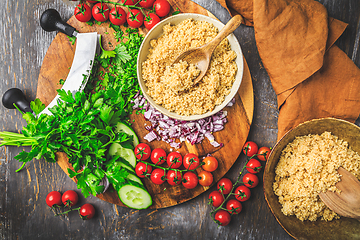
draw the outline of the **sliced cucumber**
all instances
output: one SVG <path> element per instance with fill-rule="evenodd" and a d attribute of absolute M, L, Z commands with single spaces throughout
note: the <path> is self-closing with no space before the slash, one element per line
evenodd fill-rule
<path fill-rule="evenodd" d="M 120 162 L 119 165 L 127 170 L 132 173 L 135 173 L 135 171 L 133 167 L 129 164 L 126 162 L 127 163 Z"/>
<path fill-rule="evenodd" d="M 131 173 L 129 173 L 129 176 L 128 174 L 127 179 L 131 180 L 132 181 L 136 182 L 143 186 L 143 184 L 140 178 L 135 175 Z"/>
<path fill-rule="evenodd" d="M 127 206 L 134 209 L 145 209 L 152 205 L 152 199 L 150 195 L 144 188 L 128 184 L 126 184 L 121 187 L 118 192 L 119 197 L 122 202 L 123 203 Z"/>
<path fill-rule="evenodd" d="M 125 160 L 134 168 L 135 168 L 136 164 L 136 157 L 133 150 L 131 149 L 125 148 L 121 146 L 121 145 L 117 143 L 113 143 L 110 147 L 109 150 L 109 154 L 112 156 L 116 155 L 119 156 Z"/>
<path fill-rule="evenodd" d="M 139 144 L 139 140 L 135 132 L 130 127 L 125 124 L 121 122 L 118 122 L 115 129 L 115 132 L 120 133 L 118 132 L 123 132 L 129 135 L 130 136 L 132 136 L 132 143 L 134 147 L 138 145 Z"/>

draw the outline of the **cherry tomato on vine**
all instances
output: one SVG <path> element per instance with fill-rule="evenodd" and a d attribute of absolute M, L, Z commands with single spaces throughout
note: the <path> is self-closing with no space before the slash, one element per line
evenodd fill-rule
<path fill-rule="evenodd" d="M 178 185 L 182 182 L 182 175 L 180 171 L 170 170 L 167 173 L 167 182 L 171 185 L 173 186 Z"/>
<path fill-rule="evenodd" d="M 138 28 L 143 25 L 144 17 L 140 10 L 136 9 L 133 9 L 129 11 L 126 18 L 127 18 L 127 23 L 128 23 L 130 27 L 134 28 Z"/>
<path fill-rule="evenodd" d="M 148 9 L 152 8 L 153 4 L 155 0 L 141 0 L 139 3 L 140 6 L 144 8 L 148 8 Z"/>
<path fill-rule="evenodd" d="M 157 168 L 155 169 L 151 172 L 150 179 L 154 184 L 160 185 L 165 182 L 166 178 L 166 174 L 164 169 Z"/>
<path fill-rule="evenodd" d="M 163 17 L 167 15 L 170 11 L 170 4 L 166 1 L 168 0 L 156 0 L 154 3 L 153 7 L 154 7 L 156 13 L 159 17 Z"/>
<path fill-rule="evenodd" d="M 192 170 L 196 169 L 199 166 L 200 162 L 200 161 L 197 155 L 192 153 L 189 153 L 185 155 L 183 160 L 183 164 L 185 168 L 185 169 Z"/>
<path fill-rule="evenodd" d="M 69 190 L 65 192 L 64 193 L 62 196 L 62 202 L 65 206 L 69 206 L 71 207 L 75 205 L 78 201 L 78 195 L 75 191 L 71 190 Z"/>
<path fill-rule="evenodd" d="M 196 187 L 198 184 L 199 179 L 198 179 L 197 175 L 193 172 L 186 172 L 183 177 L 182 185 L 186 188 L 188 189 L 192 189 Z"/>
<path fill-rule="evenodd" d="M 212 184 L 213 180 L 213 176 L 210 172 L 206 171 L 202 171 L 198 174 L 199 180 L 199 184 L 203 186 L 210 186 Z"/>
<path fill-rule="evenodd" d="M 211 205 L 216 208 L 220 206 L 224 201 L 224 197 L 223 196 L 220 192 L 216 191 L 214 191 L 210 193 L 209 198 L 209 204 L 213 204 Z"/>
<path fill-rule="evenodd" d="M 271 149 L 267 147 L 263 147 L 259 148 L 257 155 L 258 154 L 260 154 L 256 157 L 260 160 L 263 161 L 267 161 L 271 151 Z"/>
<path fill-rule="evenodd" d="M 261 168 L 262 168 L 261 164 L 258 160 L 254 159 L 250 159 L 247 163 L 246 165 L 246 169 L 251 173 L 255 173 L 255 174 L 259 172 L 260 172 Z"/>
<path fill-rule="evenodd" d="M 243 153 L 249 157 L 250 157 L 257 153 L 258 149 L 258 148 L 257 144 L 251 141 L 247 141 L 249 142 L 246 142 L 243 148 Z"/>
<path fill-rule="evenodd" d="M 231 216 L 227 211 L 223 210 L 219 210 L 215 215 L 215 219 L 221 226 L 225 226 L 229 224 L 231 220 Z"/>
<path fill-rule="evenodd" d="M 248 188 L 253 188 L 257 186 L 259 182 L 259 181 L 258 177 L 254 174 L 250 173 L 248 173 L 244 175 L 242 180 L 245 186 L 250 187 Z"/>
<path fill-rule="evenodd" d="M 89 6 L 83 3 L 77 5 L 74 11 L 74 15 L 78 21 L 83 22 L 87 22 L 91 20 L 92 14 L 91 10 Z"/>
<path fill-rule="evenodd" d="M 225 195 L 230 193 L 232 189 L 233 185 L 232 181 L 230 179 L 226 178 L 222 178 L 222 180 L 221 178 L 217 184 L 217 188 L 220 193 L 222 190 L 223 195 L 224 193 Z"/>
<path fill-rule="evenodd" d="M 153 27 L 158 23 L 160 22 L 160 18 L 154 13 L 150 13 L 147 15 L 146 16 L 144 20 L 144 26 L 149 30 Z"/>
<path fill-rule="evenodd" d="M 163 164 L 166 160 L 166 153 L 163 149 L 159 148 L 154 149 L 151 153 L 151 160 L 154 164 L 159 165 Z"/>
<path fill-rule="evenodd" d="M 95 214 L 95 209 L 92 204 L 87 203 L 82 206 L 81 207 L 79 211 L 80 215 L 83 220 L 87 220 L 93 218 Z"/>
<path fill-rule="evenodd" d="M 241 185 L 236 188 L 234 192 L 236 199 L 240 201 L 241 202 L 247 201 L 250 197 L 251 196 L 251 192 L 249 188 L 243 185 Z"/>
<path fill-rule="evenodd" d="M 95 20 L 99 21 L 100 22 L 104 22 L 108 19 L 109 15 L 109 8 L 106 4 L 102 3 L 98 3 L 94 5 L 92 9 L 92 14 Z"/>
<path fill-rule="evenodd" d="M 132 6 L 136 4 L 139 0 L 121 0 L 121 3 L 126 4 L 124 5 Z"/>
<path fill-rule="evenodd" d="M 151 155 L 151 150 L 150 146 L 145 143 L 140 143 L 135 147 L 134 152 L 136 156 L 137 159 L 142 160 L 147 160 Z"/>
<path fill-rule="evenodd" d="M 119 26 L 119 25 L 123 25 L 126 21 L 126 13 L 122 7 L 117 6 L 113 8 L 112 8 L 109 15 L 109 19 L 112 24 Z"/>
<path fill-rule="evenodd" d="M 237 214 L 241 212 L 242 208 L 242 204 L 238 201 L 234 199 L 230 199 L 226 204 L 226 208 L 231 215 Z"/>
<path fill-rule="evenodd" d="M 218 166 L 218 162 L 216 158 L 212 156 L 208 156 L 203 159 L 204 165 L 202 165 L 202 167 L 205 171 L 212 172 L 216 170 Z"/>
<path fill-rule="evenodd" d="M 175 169 L 179 168 L 182 164 L 182 157 L 180 153 L 178 152 L 171 152 L 167 157 L 167 163 L 169 167 Z"/>
<path fill-rule="evenodd" d="M 48 194 L 46 197 L 46 202 L 49 207 L 55 207 L 60 206 L 62 205 L 61 194 L 61 193 L 57 191 L 53 191 L 49 193 Z"/>
<path fill-rule="evenodd" d="M 138 177 L 143 178 L 147 176 L 152 172 L 152 168 L 151 166 L 146 164 L 142 162 L 138 162 L 136 166 L 135 167 L 135 171 Z"/>

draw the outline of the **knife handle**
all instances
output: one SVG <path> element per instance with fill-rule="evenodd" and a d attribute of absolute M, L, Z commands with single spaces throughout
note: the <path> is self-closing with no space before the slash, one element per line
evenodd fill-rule
<path fill-rule="evenodd" d="M 5 107 L 9 109 L 14 109 L 16 108 L 15 105 L 23 112 L 33 112 L 30 107 L 30 103 L 27 101 L 24 94 L 20 89 L 16 88 L 11 88 L 5 92 L 2 98 L 2 102 L 4 106 Z"/>
<path fill-rule="evenodd" d="M 42 14 L 40 20 L 40 24 L 41 26 L 44 30 L 49 32 L 54 31 L 59 31 L 71 37 L 76 35 L 76 29 L 68 24 L 62 20 L 60 15 L 58 11 L 54 9 L 46 9 Z"/>

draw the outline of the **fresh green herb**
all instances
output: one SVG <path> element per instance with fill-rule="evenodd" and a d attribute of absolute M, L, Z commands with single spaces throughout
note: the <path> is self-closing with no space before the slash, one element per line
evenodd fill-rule
<path fill-rule="evenodd" d="M 76 40 L 76 37 L 73 36 L 69 37 L 71 36 L 67 36 L 72 45 L 74 45 Z"/>
<path fill-rule="evenodd" d="M 59 82 L 60 85 L 62 85 L 66 82 L 65 81 L 64 79 L 60 79 Z"/>

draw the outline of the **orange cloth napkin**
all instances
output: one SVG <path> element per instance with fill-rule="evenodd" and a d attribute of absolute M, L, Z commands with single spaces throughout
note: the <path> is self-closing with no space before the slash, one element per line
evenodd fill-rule
<path fill-rule="evenodd" d="M 325 8 L 322 4 L 313 0 L 216 0 L 233 15 L 240 14 L 244 17 L 244 24 L 254 27 L 257 47 L 264 66 L 267 71 L 277 96 L 279 110 L 278 125 L 278 140 L 289 130 L 301 123 L 308 120 L 326 117 L 332 117 L 344 119 L 353 122 L 360 116 L 360 70 L 343 51 L 338 48 L 334 43 L 346 28 L 347 24 L 329 17 Z"/>

